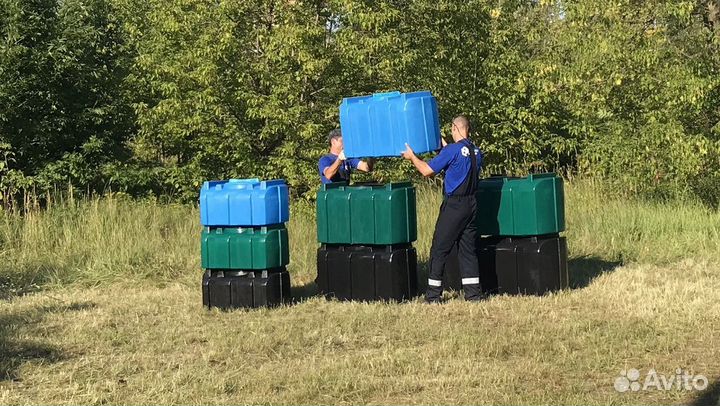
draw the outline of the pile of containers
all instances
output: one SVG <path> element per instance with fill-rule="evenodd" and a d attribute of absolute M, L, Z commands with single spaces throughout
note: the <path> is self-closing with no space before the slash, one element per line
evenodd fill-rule
<path fill-rule="evenodd" d="M 317 196 L 317 237 L 321 245 L 317 254 L 318 273 L 316 282 L 321 293 L 342 300 L 390 300 L 399 301 L 415 297 L 417 290 L 417 255 L 412 243 L 417 239 L 416 206 L 415 189 L 411 183 L 363 184 L 350 186 L 345 183 L 333 183 L 323 185 Z"/>
<path fill-rule="evenodd" d="M 539 295 L 568 287 L 567 251 L 566 238 L 559 235 L 565 228 L 563 180 L 554 173 L 530 175 L 526 178 L 492 177 L 481 180 L 478 185 L 477 198 L 477 222 L 479 239 L 477 245 L 482 287 L 485 293 L 530 294 Z M 459 289 L 459 276 L 456 254 L 452 253 L 446 268 L 445 286 L 454 289 Z"/>
<path fill-rule="evenodd" d="M 290 301 L 290 277 L 285 267 L 289 264 L 288 234 L 284 224 L 289 218 L 288 188 L 284 180 L 262 181 L 255 179 L 231 179 L 233 180 L 204 182 L 200 195 L 200 212 L 203 229 L 201 237 L 201 262 L 204 273 L 202 285 L 203 303 L 206 307 L 233 308 L 252 308 L 277 305 Z"/>

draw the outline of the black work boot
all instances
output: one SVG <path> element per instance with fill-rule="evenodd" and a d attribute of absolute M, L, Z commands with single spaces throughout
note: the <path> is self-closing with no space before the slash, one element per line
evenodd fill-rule
<path fill-rule="evenodd" d="M 465 300 L 475 302 L 484 300 L 486 297 L 482 292 L 479 284 L 469 284 L 467 285 L 463 285 L 464 295 Z"/>
<path fill-rule="evenodd" d="M 428 286 L 426 293 L 425 302 L 428 303 L 441 303 L 442 301 L 442 294 L 443 290 L 442 287 L 438 287 Z"/>

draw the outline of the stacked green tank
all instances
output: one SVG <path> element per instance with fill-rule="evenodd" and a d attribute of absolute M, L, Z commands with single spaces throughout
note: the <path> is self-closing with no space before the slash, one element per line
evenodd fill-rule
<path fill-rule="evenodd" d="M 319 242 L 328 244 L 381 245 L 411 243 L 417 239 L 417 221 L 415 188 L 408 182 L 383 185 L 369 185 L 349 186 L 344 183 L 334 183 L 323 185 L 317 196 L 317 229 Z"/>
<path fill-rule="evenodd" d="M 201 239 L 201 264 L 204 269 L 244 270 L 259 270 L 283 267 L 289 263 L 288 234 L 284 224 L 260 227 L 215 228 L 205 227 L 202 232 Z"/>
<path fill-rule="evenodd" d="M 478 209 L 477 217 L 478 233 L 482 235 L 503 236 L 531 236 L 555 234 L 565 231 L 564 198 L 563 180 L 554 173 L 532 174 L 524 178 L 502 177 L 492 177 L 481 180 L 478 185 L 477 195 Z"/>

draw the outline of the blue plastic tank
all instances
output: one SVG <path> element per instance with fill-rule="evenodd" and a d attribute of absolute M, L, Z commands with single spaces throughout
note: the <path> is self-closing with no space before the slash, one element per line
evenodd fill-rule
<path fill-rule="evenodd" d="M 251 227 L 271 225 L 287 222 L 289 218 L 289 203 L 288 188 L 284 180 L 261 181 L 257 179 L 233 179 L 229 180 L 204 182 L 200 194 L 200 210 L 201 222 L 203 226 L 220 227 L 232 226 L 243 227 Z"/>
<path fill-rule="evenodd" d="M 404 151 L 406 142 L 417 154 L 441 149 L 440 137 L 439 114 L 436 100 L 429 91 L 402 93 L 396 92 L 380 93 L 368 96 L 344 98 L 340 106 L 340 121 L 346 157 L 383 157 L 398 156 Z"/>

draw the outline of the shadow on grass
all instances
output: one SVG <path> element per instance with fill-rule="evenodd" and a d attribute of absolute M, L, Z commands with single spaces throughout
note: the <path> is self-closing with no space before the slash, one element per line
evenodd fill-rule
<path fill-rule="evenodd" d="M 3 276 L 2 273 L 5 270 L 0 270 L 0 300 L 5 300 L 35 292 L 40 290 L 42 285 L 46 283 L 48 278 L 45 276 L 50 274 L 50 272 L 44 272 L 46 269 L 37 270 L 33 269 L 31 270 L 21 270 L 13 275 L 11 276 Z"/>
<path fill-rule="evenodd" d="M 292 300 L 292 304 L 300 303 L 308 299 L 315 297 L 319 295 L 319 289 L 316 283 L 313 281 L 301 286 L 294 286 L 291 288 Z"/>
<path fill-rule="evenodd" d="M 707 387 L 704 391 L 700 392 L 698 397 L 691 403 L 691 406 L 720 406 L 720 379 L 717 379 Z"/>
<path fill-rule="evenodd" d="M 46 314 L 58 312 L 83 310 L 96 307 L 93 303 L 83 303 L 78 302 L 67 305 L 58 305 L 36 308 L 23 312 L 6 313 L 0 314 L 0 381 L 21 382 L 19 371 L 23 364 L 34 361 L 49 363 L 57 362 L 67 358 L 67 354 L 57 347 L 44 342 L 38 338 L 32 339 L 20 338 L 27 327 L 41 322 Z"/>
<path fill-rule="evenodd" d="M 616 261 L 608 261 L 596 256 L 583 256 L 572 258 L 568 261 L 569 285 L 570 289 L 578 289 L 586 287 L 596 278 L 606 273 L 612 272 L 623 263 Z"/>

